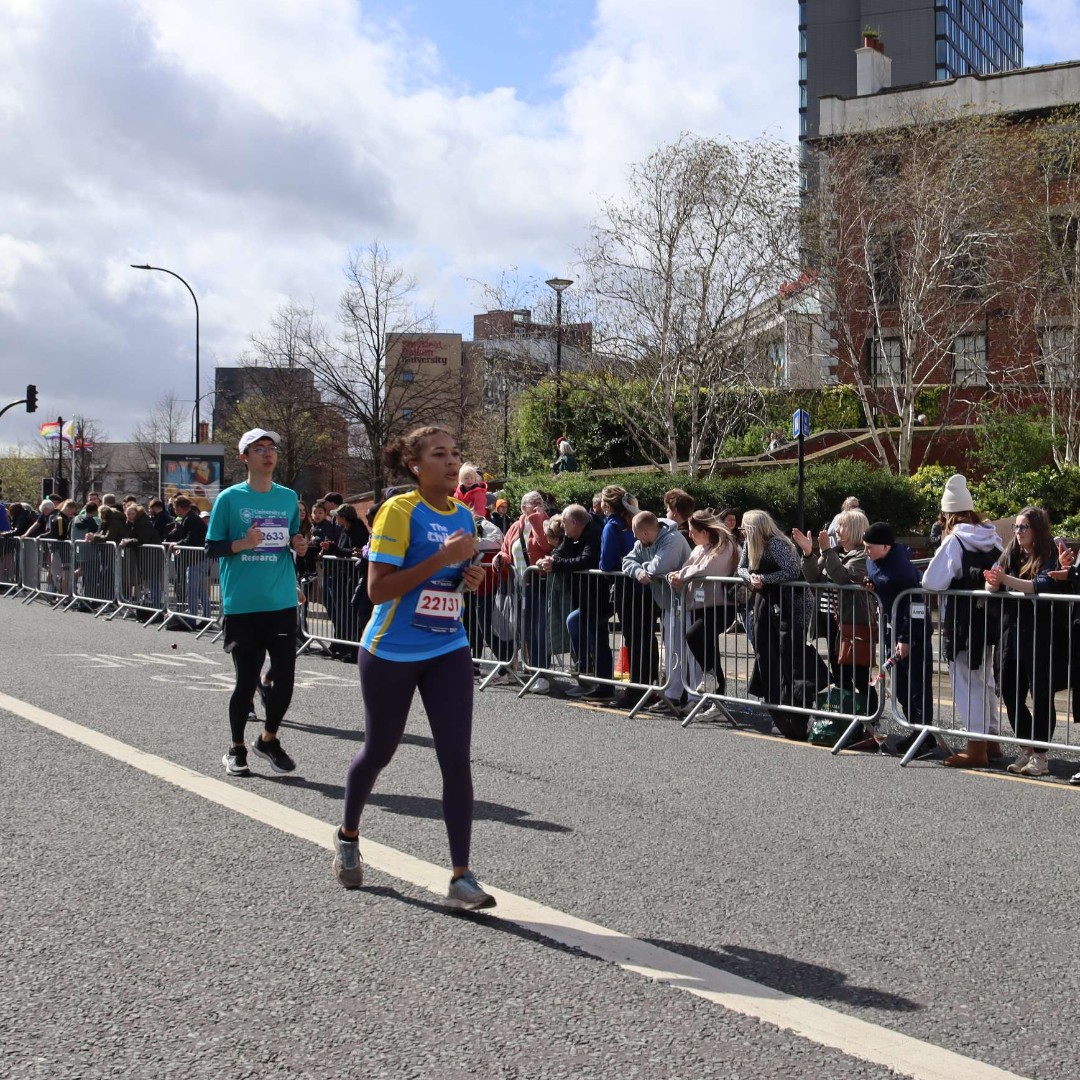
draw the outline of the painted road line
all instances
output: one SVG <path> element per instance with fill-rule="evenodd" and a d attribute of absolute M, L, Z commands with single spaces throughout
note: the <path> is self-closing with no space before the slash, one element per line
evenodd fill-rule
<path fill-rule="evenodd" d="M 920 1080 L 1020 1080 L 1015 1074 L 713 967 L 498 888 L 487 886 L 499 905 L 490 915 L 627 970 L 854 1057 Z M 239 784 L 211 778 L 15 698 L 0 693 L 0 708 L 225 808 L 330 850 L 334 826 L 251 792 Z M 441 896 L 446 893 L 448 869 L 369 840 L 363 840 L 364 859 L 371 868 Z"/>

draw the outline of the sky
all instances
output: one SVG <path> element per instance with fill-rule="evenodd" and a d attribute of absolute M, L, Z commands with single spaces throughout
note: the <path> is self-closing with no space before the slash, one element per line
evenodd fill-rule
<path fill-rule="evenodd" d="M 186 278 L 200 301 L 201 394 L 213 390 L 213 367 L 235 363 L 279 306 L 294 299 L 332 318 L 350 253 L 377 241 L 418 281 L 417 302 L 434 307 L 439 328 L 471 337 L 472 314 L 488 306 L 480 286 L 514 267 L 521 277 L 575 276 L 576 260 L 603 199 L 620 193 L 630 166 L 681 133 L 795 139 L 797 117 L 797 33 L 793 0 L 221 0 L 0 0 L 0 406 L 22 397 L 28 381 L 39 385 L 40 412 L 31 418 L 19 406 L 0 418 L 0 446 L 32 442 L 39 420 L 77 414 L 94 418 L 110 439 L 123 441 L 167 391 L 194 408 L 194 306 L 182 284 L 165 274 L 130 269 L 131 262 L 166 267 Z M 1080 0 L 1029 0 L 1024 6 L 1026 63 L 1080 59 Z"/>

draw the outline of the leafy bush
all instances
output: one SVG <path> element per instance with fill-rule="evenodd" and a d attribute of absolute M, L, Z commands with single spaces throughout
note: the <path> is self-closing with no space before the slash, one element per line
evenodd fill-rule
<path fill-rule="evenodd" d="M 987 407 L 980 409 L 977 446 L 973 460 L 980 470 L 988 474 L 1009 475 L 1032 470 L 1051 463 L 1053 459 L 1053 439 L 1045 419 L 1032 409 L 1020 414 L 1007 413 Z"/>

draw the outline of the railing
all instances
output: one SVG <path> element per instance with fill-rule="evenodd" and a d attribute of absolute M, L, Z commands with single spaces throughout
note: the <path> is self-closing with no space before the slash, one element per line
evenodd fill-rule
<path fill-rule="evenodd" d="M 973 743 L 1001 743 L 1042 751 L 1080 748 L 1080 625 L 1080 597 L 1069 594 L 1028 595 L 980 590 L 937 593 L 911 589 L 896 598 L 889 618 L 893 627 L 905 610 L 910 612 L 910 655 L 892 664 L 892 717 L 900 727 L 919 735 L 900 763 L 907 766 L 928 738 L 958 737 Z M 1059 715 L 1073 720 L 1059 725 Z"/>
<path fill-rule="evenodd" d="M 796 740 L 824 730 L 837 752 L 862 730 L 883 741 L 885 720 L 920 739 L 1010 743 L 1028 750 L 1080 749 L 1080 595 L 907 591 L 885 612 L 875 596 L 856 586 L 792 581 L 754 591 L 739 578 L 698 578 L 673 590 L 665 581 L 643 586 L 620 573 L 542 574 L 532 566 L 519 579 L 508 566 L 499 573 L 488 564 L 481 589 L 467 596 L 463 621 L 482 690 L 498 682 L 515 683 L 520 696 L 541 686 L 540 679 L 562 683 L 567 696 L 613 705 L 633 715 L 655 700 L 654 709 L 681 717 L 684 727 L 702 718 L 735 722 L 739 710 L 765 711 L 782 734 Z M 216 561 L 197 548 L 125 547 L 99 542 L 8 539 L 0 546 L 0 596 L 46 601 L 55 608 L 145 615 L 165 627 L 181 622 L 204 633 L 220 628 L 221 604 Z M 322 574 L 302 582 L 307 602 L 300 606 L 301 652 L 316 643 L 357 649 L 366 616 L 359 560 L 323 557 Z M 905 656 L 896 656 L 897 627 L 905 626 Z M 906 765 L 921 747 L 915 740 L 901 761 Z"/>

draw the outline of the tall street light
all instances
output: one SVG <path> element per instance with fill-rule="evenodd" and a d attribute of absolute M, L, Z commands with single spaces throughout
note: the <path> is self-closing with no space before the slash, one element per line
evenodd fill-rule
<path fill-rule="evenodd" d="M 564 290 L 573 284 L 573 280 L 557 278 L 546 280 L 546 284 L 556 292 L 557 299 L 556 318 L 557 331 L 556 344 L 556 425 L 562 438 L 562 350 L 563 336 L 562 313 L 562 295 Z"/>
<path fill-rule="evenodd" d="M 192 442 L 197 444 L 199 440 L 200 426 L 200 343 L 199 320 L 199 305 L 194 292 L 186 280 L 172 270 L 147 264 L 130 264 L 132 268 L 143 270 L 152 270 L 167 273 L 181 282 L 187 289 L 195 305 L 195 376 L 196 380 L 193 435 Z"/>

